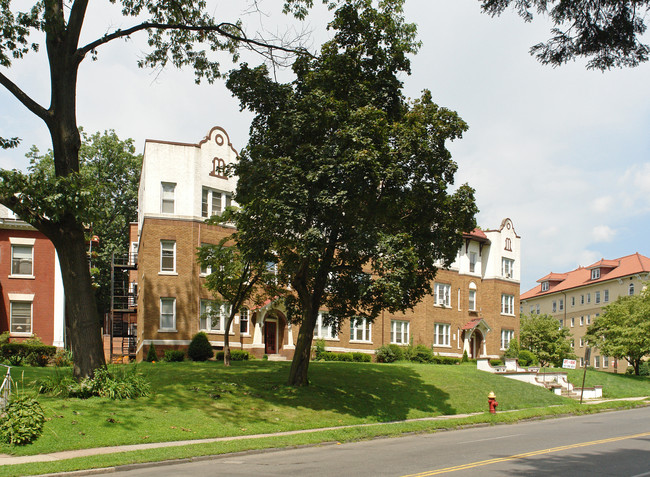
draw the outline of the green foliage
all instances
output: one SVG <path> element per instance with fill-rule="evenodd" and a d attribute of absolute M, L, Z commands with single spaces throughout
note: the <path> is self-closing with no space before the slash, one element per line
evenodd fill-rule
<path fill-rule="evenodd" d="M 631 1 L 627 0 L 604 2 L 589 0 L 481 0 L 483 10 L 492 15 L 499 15 L 510 5 L 527 21 L 531 20 L 534 14 L 548 17 L 553 25 L 551 32 L 553 36 L 545 43 L 538 43 L 529 50 L 541 63 L 557 66 L 580 57 L 588 58 L 587 68 L 605 70 L 614 67 L 633 67 L 648 60 L 650 46 L 640 42 L 647 28 L 646 22 L 650 1 L 646 0 Z"/>
<path fill-rule="evenodd" d="M 504 358 L 518 358 L 520 353 L 521 347 L 520 349 L 519 341 L 516 339 L 511 339 L 508 348 L 504 354 Z"/>
<path fill-rule="evenodd" d="M 33 442 L 41 436 L 45 420 L 45 416 L 43 410 L 38 402 L 31 397 L 14 395 L 6 408 L 0 415 L 0 441 L 12 445 L 25 445 Z"/>
<path fill-rule="evenodd" d="M 325 340 L 323 339 L 318 339 L 314 341 L 313 349 L 314 351 L 314 359 L 317 360 L 321 360 L 322 355 L 325 351 Z"/>
<path fill-rule="evenodd" d="M 427 363 L 432 363 L 434 360 L 434 356 L 432 350 L 428 347 L 424 345 L 420 344 L 415 347 L 412 355 L 410 359 L 414 362 Z"/>
<path fill-rule="evenodd" d="M 58 349 L 55 354 L 53 358 L 53 363 L 55 367 L 65 367 L 72 366 L 73 362 L 73 355 L 71 350 L 65 349 Z"/>
<path fill-rule="evenodd" d="M 206 361 L 214 356 L 214 352 L 207 336 L 206 332 L 200 332 L 193 336 L 187 351 L 188 356 L 191 360 L 196 361 Z"/>
<path fill-rule="evenodd" d="M 153 362 L 158 361 L 158 358 L 154 343 L 150 344 L 146 358 L 147 363 L 148 362 Z"/>
<path fill-rule="evenodd" d="M 383 345 L 377 349 L 375 353 L 377 363 L 391 363 L 399 360 L 398 354 L 397 354 L 395 349 L 390 345 Z M 401 349 L 399 351 L 403 358 L 403 353 Z"/>
<path fill-rule="evenodd" d="M 169 349 L 164 351 L 164 361 L 169 362 L 180 362 L 184 361 L 185 357 L 185 352 L 182 350 L 180 350 Z"/>
<path fill-rule="evenodd" d="M 104 397 L 115 400 L 132 399 L 149 395 L 150 391 L 150 386 L 143 376 L 137 372 L 136 366 L 130 368 L 122 367 L 114 367 L 110 369 L 106 367 L 98 368 L 92 378 L 86 378 L 79 382 L 73 379 L 72 375 L 58 371 L 37 381 L 36 385 L 40 393 L 63 397 L 71 397 L 84 399 L 94 396 Z"/>
<path fill-rule="evenodd" d="M 433 356 L 432 362 L 436 364 L 451 365 L 459 364 L 461 362 L 461 358 L 458 358 L 446 356 L 442 356 L 436 355 L 437 356 Z"/>
<path fill-rule="evenodd" d="M 518 362 L 519 366 L 523 367 L 527 367 L 537 365 L 539 362 L 538 358 L 530 351 L 525 349 L 519 351 L 518 358 Z"/>
<path fill-rule="evenodd" d="M 494 367 L 501 366 L 504 364 L 502 360 L 500 359 L 490 359 L 489 361 L 490 365 Z"/>
<path fill-rule="evenodd" d="M 469 357 L 467 351 L 464 351 L 463 354 L 461 362 L 465 363 L 468 362 L 469 362 Z"/>
<path fill-rule="evenodd" d="M 253 359 L 248 351 L 240 350 L 231 350 L 231 361 L 247 361 Z M 224 351 L 216 351 L 216 361 L 220 361 L 224 359 Z"/>
<path fill-rule="evenodd" d="M 585 337 L 589 345 L 597 347 L 602 355 L 609 356 L 619 359 L 626 359 L 633 367 L 637 376 L 640 371 L 640 366 L 644 356 L 650 355 L 650 291 L 646 289 L 639 294 L 632 296 L 622 296 L 605 307 L 602 314 L 598 316 L 587 330 Z"/>
<path fill-rule="evenodd" d="M 462 232 L 474 228 L 476 209 L 473 190 L 465 184 L 450 190 L 457 167 L 445 145 L 449 141 L 460 138 L 468 126 L 457 114 L 434 103 L 428 90 L 418 99 L 410 102 L 403 98 L 401 76 L 410 72 L 409 56 L 417 51 L 416 26 L 403 21 L 403 0 L 341 2 L 330 25 L 332 39 L 323 45 L 319 56 L 301 56 L 294 64 L 295 81 L 278 85 L 265 67 L 251 68 L 245 64 L 229 75 L 227 85 L 243 107 L 255 113 L 249 142 L 234 170 L 239 177 L 235 200 L 243 207 L 237 212 L 238 245 L 245 255 L 278 263 L 278 283 L 289 285 L 297 293 L 284 299 L 289 319 L 313 332 L 316 314 L 324 306 L 336 327 L 353 316 L 372 320 L 384 309 L 395 312 L 413 307 L 429 292 L 438 264 L 450 265 L 462 243 Z M 300 362 L 306 357 L 298 341 L 289 382 L 299 385 L 308 384 Z"/>
<path fill-rule="evenodd" d="M 372 357 L 370 354 L 358 352 L 323 352 L 320 359 L 322 361 L 354 362 L 372 362 Z"/>
<path fill-rule="evenodd" d="M 6 361 L 11 363 L 15 366 L 23 362 L 33 366 L 46 366 L 56 353 L 56 347 L 42 344 L 37 338 L 36 340 L 27 340 L 23 342 L 8 342 L 0 345 L 0 360 Z"/>
<path fill-rule="evenodd" d="M 525 315 L 521 317 L 520 340 L 520 344 L 521 348 L 531 351 L 537 358 L 541 366 L 552 365 L 556 367 L 560 367 L 562 363 L 563 359 L 570 359 L 575 358 L 570 345 L 569 330 L 564 327 L 560 327 L 558 320 L 547 314 L 542 314 L 538 315 Z"/>
<path fill-rule="evenodd" d="M 6 343 L 9 343 L 10 338 L 10 334 L 9 331 L 6 331 L 0 334 L 0 346 Z"/>

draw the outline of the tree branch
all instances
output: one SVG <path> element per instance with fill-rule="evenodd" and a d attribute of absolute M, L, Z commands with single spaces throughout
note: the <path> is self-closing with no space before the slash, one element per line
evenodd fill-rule
<path fill-rule="evenodd" d="M 67 29 L 68 36 L 66 40 L 68 43 L 69 50 L 70 52 L 74 51 L 77 47 L 87 8 L 88 0 L 75 0 L 71 8 Z"/>
<path fill-rule="evenodd" d="M 172 24 L 148 22 L 144 22 L 124 30 L 119 29 L 114 32 L 96 40 L 77 50 L 82 56 L 104 44 L 116 39 L 129 36 L 134 33 L 147 29 L 170 30 L 201 31 L 212 31 L 216 32 L 220 35 L 233 40 L 243 42 L 254 46 L 276 50 L 283 51 L 287 53 L 306 53 L 305 49 L 297 49 L 286 47 L 279 45 L 274 45 L 258 40 L 247 38 L 243 31 L 236 25 L 226 22 L 215 25 L 200 25 L 200 26 L 180 24 Z M 237 29 L 243 33 L 240 35 L 236 35 L 223 28 L 230 27 Z"/>
<path fill-rule="evenodd" d="M 46 122 L 50 119 L 51 113 L 36 102 L 24 92 L 14 83 L 2 73 L 0 71 L 0 83 L 20 101 L 24 106 L 41 119 Z"/>

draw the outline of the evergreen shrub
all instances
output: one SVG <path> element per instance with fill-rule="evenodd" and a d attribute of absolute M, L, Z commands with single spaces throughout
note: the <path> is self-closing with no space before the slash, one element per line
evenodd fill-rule
<path fill-rule="evenodd" d="M 146 358 L 146 361 L 151 362 L 158 361 L 157 351 L 156 353 L 155 345 L 152 343 L 149 348 L 148 351 Z"/>
<path fill-rule="evenodd" d="M 191 360 L 196 361 L 206 361 L 214 356 L 214 352 L 210 344 L 207 336 L 205 332 L 199 332 L 193 337 L 191 342 L 188 348 L 188 356 Z"/>
<path fill-rule="evenodd" d="M 164 360 L 168 362 L 180 362 L 184 361 L 185 357 L 185 355 L 184 351 L 180 350 L 176 350 L 170 349 L 172 350 L 165 350 L 164 355 Z"/>
<path fill-rule="evenodd" d="M 520 350 L 518 357 L 518 362 L 519 366 L 524 367 L 533 366 L 538 364 L 538 360 L 536 356 L 532 352 L 528 350 Z"/>

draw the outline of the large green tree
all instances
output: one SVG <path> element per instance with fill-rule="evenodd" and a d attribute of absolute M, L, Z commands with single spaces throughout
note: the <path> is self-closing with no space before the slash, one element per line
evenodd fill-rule
<path fill-rule="evenodd" d="M 92 266 L 91 270 L 94 287 L 96 288 L 96 299 L 99 313 L 103 314 L 109 311 L 111 294 L 111 261 L 113 253 L 119 259 L 129 251 L 129 224 L 137 219 L 138 188 L 142 162 L 142 156 L 135 153 L 135 146 L 132 139 L 122 140 L 111 130 L 103 133 L 98 132 L 91 135 L 81 131 L 82 142 L 79 153 L 80 171 L 91 187 L 93 207 L 80 211 L 80 216 L 87 227 L 87 240 L 92 235 L 97 235 L 101 241 L 93 246 Z M 45 155 L 33 146 L 27 156 L 30 160 L 29 173 L 37 174 L 39 182 L 51 184 L 55 182 L 53 153 L 50 149 Z"/>
<path fill-rule="evenodd" d="M 524 315 L 521 317 L 520 330 L 520 343 L 521 349 L 526 349 L 535 354 L 542 366 L 552 365 L 560 367 L 564 359 L 576 358 L 571 348 L 569 336 L 570 332 L 567 328 L 560 326 L 558 320 L 547 314 L 535 315 Z"/>
<path fill-rule="evenodd" d="M 384 0 L 375 8 L 370 0 L 353 0 L 341 4 L 329 26 L 334 37 L 322 46 L 319 56 L 301 56 L 294 65 L 295 80 L 288 84 L 274 83 L 265 67 L 251 68 L 245 65 L 230 74 L 227 85 L 246 108 L 256 113 L 251 128 L 250 141 L 235 169 L 239 177 L 236 198 L 242 208 L 238 223 L 238 245 L 247 252 L 278 263 L 278 279 L 293 290 L 284 301 L 290 321 L 300 324 L 289 380 L 290 385 L 307 385 L 311 346 L 319 309 L 326 307 L 333 324 L 339 327 L 346 318 L 373 320 L 384 309 L 394 312 L 411 308 L 428 292 L 438 267 L 450 265 L 461 245 L 462 232 L 474 228 L 476 208 L 471 187 L 463 185 L 449 192 L 457 167 L 445 145 L 448 140 L 460 138 L 467 126 L 456 113 L 433 104 L 429 91 L 413 102 L 403 98 L 401 76 L 410 73 L 409 55 L 417 52 L 416 27 L 403 21 L 402 0 Z"/>
<path fill-rule="evenodd" d="M 650 355 L 650 292 L 645 288 L 640 295 L 630 296 L 622 296 L 604 308 L 603 314 L 596 318 L 587 331 L 585 338 L 591 346 L 597 347 L 603 355 L 609 356 L 619 359 L 626 359 L 634 369 L 635 374 L 639 375 L 639 368 L 644 358 Z"/>
<path fill-rule="evenodd" d="M 91 184 L 79 175 L 81 141 L 76 118 L 76 97 L 78 69 L 84 59 L 97 56 L 103 45 L 141 33 L 148 35 L 149 52 L 145 53 L 139 64 L 146 67 L 187 66 L 194 69 L 197 80 L 213 81 L 220 76 L 218 53 L 223 52 L 237 57 L 238 48 L 246 45 L 267 53 L 272 46 L 256 39 L 247 37 L 239 21 L 217 20 L 211 13 L 206 1 L 168 0 L 163 2 L 152 0 L 110 0 L 121 5 L 123 17 L 132 19 L 132 26 L 119 29 L 110 24 L 96 32 L 97 36 L 84 44 L 79 42 L 89 8 L 97 8 L 97 3 L 86 0 L 43 0 L 27 5 L 21 1 L 21 12 L 11 6 L 11 0 L 0 0 L 0 86 L 46 124 L 52 143 L 55 177 L 54 183 L 44 187 L 17 171 L 0 170 L 0 201 L 42 232 L 52 241 L 59 255 L 66 298 L 66 315 L 74 357 L 74 375 L 79 378 L 91 375 L 104 361 L 95 296 L 87 261 L 82 210 L 94 207 Z M 41 37 L 44 44 L 49 72 L 50 106 L 41 105 L 9 77 L 12 63 L 39 49 Z M 303 15 L 313 0 L 290 0 L 285 2 L 285 9 L 299 16 Z M 10 147 L 16 145 L 17 138 L 0 138 L 0 147 Z M 84 29 L 85 38 L 92 38 L 92 32 Z M 31 40 L 32 33 L 39 40 Z"/>
<path fill-rule="evenodd" d="M 498 15 L 511 6 L 525 21 L 531 21 L 536 14 L 548 17 L 554 26 L 551 30 L 552 37 L 545 42 L 534 45 L 529 51 L 542 63 L 557 66 L 578 58 L 588 58 L 587 68 L 605 70 L 614 67 L 622 67 L 635 66 L 648 60 L 650 49 L 647 43 L 642 43 L 642 38 L 647 28 L 646 22 L 650 8 L 650 0 L 480 0 L 483 11 L 493 15 Z"/>

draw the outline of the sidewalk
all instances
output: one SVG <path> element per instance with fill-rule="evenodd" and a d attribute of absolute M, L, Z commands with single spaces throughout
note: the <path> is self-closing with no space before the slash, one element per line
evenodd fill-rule
<path fill-rule="evenodd" d="M 368 427 L 380 425 L 424 421 L 434 421 L 458 419 L 477 415 L 486 414 L 483 412 L 459 414 L 386 422 L 339 426 L 289 431 L 274 433 L 235 436 L 201 439 L 137 444 L 83 449 L 64 451 L 54 453 L 25 456 L 12 456 L 5 454 L 0 454 L 0 466 L 18 464 L 42 462 L 49 462 L 81 457 L 150 449 L 182 446 L 186 445 L 221 442 L 249 439 L 258 439 L 268 437 L 304 434 L 315 432 L 337 430 L 349 428 Z M 649 400 L 650 396 L 637 397 L 614 399 L 584 401 L 584 404 L 595 404 L 613 401 L 634 401 Z M 516 410 L 502 412 L 516 412 Z"/>

